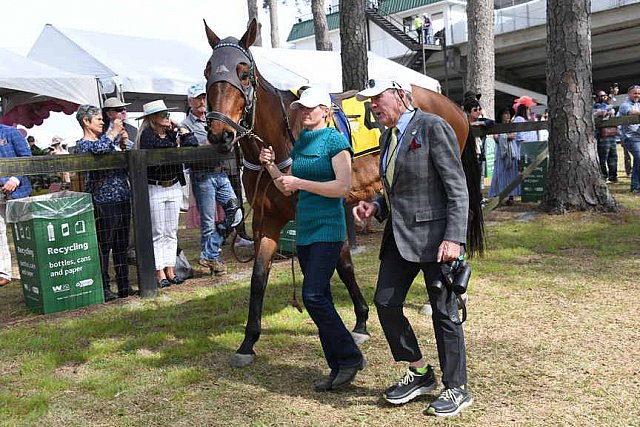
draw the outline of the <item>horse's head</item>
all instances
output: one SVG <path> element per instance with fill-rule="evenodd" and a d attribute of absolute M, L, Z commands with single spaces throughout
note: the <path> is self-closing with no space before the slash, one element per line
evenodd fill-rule
<path fill-rule="evenodd" d="M 240 40 L 230 37 L 222 40 L 205 24 L 205 29 L 208 41 L 213 50 L 204 72 L 206 82 L 208 112 L 207 117 L 209 126 L 208 139 L 211 144 L 220 147 L 220 151 L 229 151 L 233 146 L 234 142 L 252 131 L 254 124 L 257 82 L 255 63 L 249 49 L 256 39 L 257 29 L 257 24 L 254 18 Z"/>

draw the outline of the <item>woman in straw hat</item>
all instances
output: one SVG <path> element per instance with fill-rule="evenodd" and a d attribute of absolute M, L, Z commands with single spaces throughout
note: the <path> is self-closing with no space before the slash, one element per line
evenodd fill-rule
<path fill-rule="evenodd" d="M 166 164 L 168 165 L 152 166 L 148 167 L 148 183 L 155 262 L 158 285 L 161 288 L 183 283 L 184 279 L 175 275 L 174 269 L 176 261 L 177 247 L 177 233 L 182 193 L 181 186 L 186 185 L 182 164 Z M 142 123 L 139 129 L 136 146 L 142 149 L 169 148 L 178 147 L 180 143 L 175 122 L 170 121 L 170 114 L 163 100 L 156 100 L 143 105 L 143 115 L 137 119 L 142 119 Z"/>

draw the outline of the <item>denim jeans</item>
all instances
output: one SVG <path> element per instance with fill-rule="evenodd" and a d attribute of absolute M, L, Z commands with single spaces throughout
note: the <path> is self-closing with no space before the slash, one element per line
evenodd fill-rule
<path fill-rule="evenodd" d="M 604 178 L 613 181 L 617 180 L 617 175 L 618 159 L 616 141 L 616 137 L 610 137 L 606 138 L 599 138 L 597 145 L 600 166 L 601 172 Z"/>
<path fill-rule="evenodd" d="M 362 362 L 362 355 L 334 306 L 330 288 L 330 280 L 336 268 L 343 242 L 319 242 L 308 245 L 298 245 L 297 250 L 299 262 L 304 276 L 302 291 L 303 302 L 312 319 L 318 328 L 319 336 L 326 360 L 331 370 L 359 366 Z"/>
<path fill-rule="evenodd" d="M 190 175 L 193 190 L 200 216 L 201 228 L 201 258 L 212 260 L 220 260 L 219 249 L 223 241 L 222 236 L 217 232 L 216 223 L 216 201 L 222 205 L 226 204 L 229 200 L 237 199 L 226 173 L 220 172 L 212 172 L 193 170 L 192 168 Z"/>
<path fill-rule="evenodd" d="M 625 138 L 624 144 L 627 149 L 630 153 L 633 159 L 632 171 L 631 178 L 631 191 L 640 191 L 640 140 Z"/>

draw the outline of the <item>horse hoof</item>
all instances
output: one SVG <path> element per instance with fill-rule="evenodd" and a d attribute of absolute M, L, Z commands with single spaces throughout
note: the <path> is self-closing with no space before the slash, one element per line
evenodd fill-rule
<path fill-rule="evenodd" d="M 370 338 L 370 335 L 355 332 L 351 332 L 351 334 L 357 346 L 358 345 L 359 346 L 365 342 Z"/>
<path fill-rule="evenodd" d="M 255 354 L 243 354 L 235 353 L 230 361 L 230 365 L 235 368 L 242 368 L 252 364 L 255 358 Z"/>

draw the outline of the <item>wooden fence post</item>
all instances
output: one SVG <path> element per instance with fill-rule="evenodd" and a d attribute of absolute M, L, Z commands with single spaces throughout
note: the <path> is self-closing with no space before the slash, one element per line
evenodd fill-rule
<path fill-rule="evenodd" d="M 147 174 L 147 150 L 131 150 L 126 152 L 128 167 L 128 172 L 132 194 L 132 208 L 134 225 L 133 229 L 136 255 L 137 272 L 140 297 L 154 297 L 158 294 L 153 244 Z"/>

